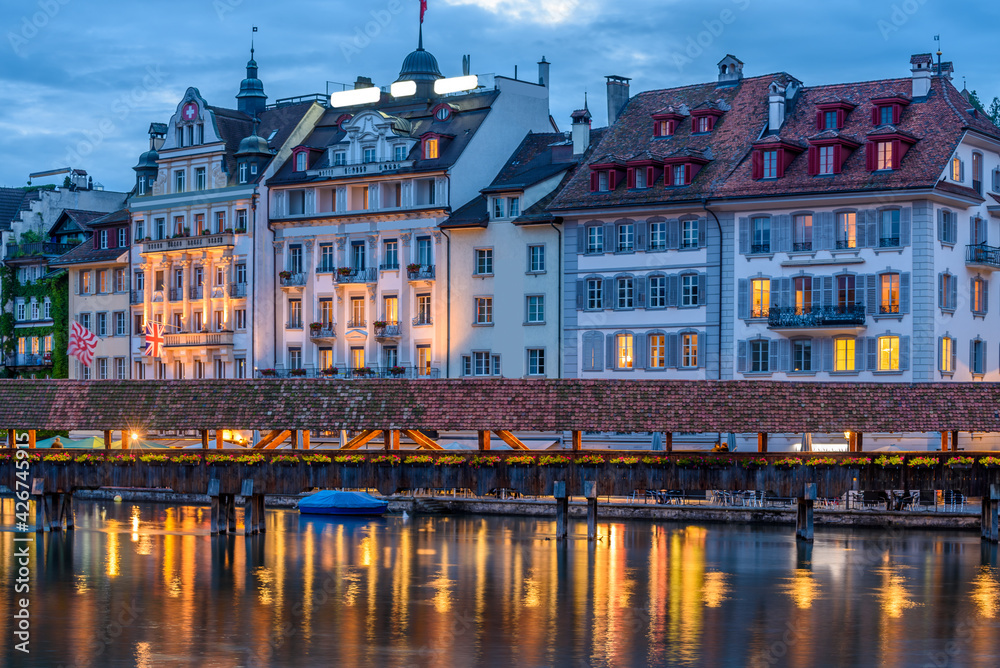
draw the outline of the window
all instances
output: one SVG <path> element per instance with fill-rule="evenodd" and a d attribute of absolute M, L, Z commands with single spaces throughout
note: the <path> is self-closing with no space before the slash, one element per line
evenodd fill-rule
<path fill-rule="evenodd" d="M 295 165 L 295 171 L 306 171 L 308 166 L 308 153 L 305 151 L 301 151 L 296 154 Z"/>
<path fill-rule="evenodd" d="M 647 169 L 644 167 L 634 168 L 634 180 L 636 189 L 643 189 L 647 188 Z"/>
<path fill-rule="evenodd" d="M 812 339 L 798 339 L 792 341 L 792 372 L 809 372 L 813 370 L 812 365 Z"/>
<path fill-rule="evenodd" d="M 43 303 L 43 319 L 51 319 L 51 302 L 49 298 L 45 298 L 45 300 Z"/>
<path fill-rule="evenodd" d="M 246 309 L 236 309 L 234 312 L 235 324 L 235 328 L 238 330 L 246 330 Z"/>
<path fill-rule="evenodd" d="M 586 306 L 587 310 L 598 310 L 603 308 L 603 279 L 597 278 L 592 278 L 586 280 Z"/>
<path fill-rule="evenodd" d="M 145 380 L 145 366 L 142 361 L 136 361 L 135 363 L 134 378 L 138 380 Z"/>
<path fill-rule="evenodd" d="M 666 299 L 666 276 L 659 274 L 654 274 L 647 277 L 647 308 L 665 308 L 667 304 Z"/>
<path fill-rule="evenodd" d="M 494 206 L 493 209 L 493 218 L 500 219 L 504 218 L 504 198 L 500 197 L 496 197 L 493 201 Z"/>
<path fill-rule="evenodd" d="M 351 241 L 351 268 L 356 272 L 360 272 L 365 270 L 366 265 L 365 242 L 363 241 Z M 301 247 L 299 247 L 299 251 L 301 252 Z"/>
<path fill-rule="evenodd" d="M 808 251 L 812 250 L 812 215 L 808 214 L 800 214 L 793 217 L 793 251 Z"/>
<path fill-rule="evenodd" d="M 888 141 L 876 142 L 876 170 L 889 170 L 893 169 L 892 142 Z"/>
<path fill-rule="evenodd" d="M 837 111 L 825 111 L 823 115 L 824 125 L 823 129 L 830 130 L 834 130 L 838 129 Z"/>
<path fill-rule="evenodd" d="M 527 354 L 528 369 L 527 372 L 529 376 L 544 376 L 546 372 L 545 369 L 545 353 L 544 349 L 528 349 Z"/>
<path fill-rule="evenodd" d="M 127 228 L 122 227 L 117 229 L 117 247 L 122 248 L 128 245 L 127 242 Z"/>
<path fill-rule="evenodd" d="M 616 252 L 633 252 L 635 239 L 634 225 L 630 223 L 623 223 L 617 226 L 617 241 Z"/>
<path fill-rule="evenodd" d="M 430 160 L 439 158 L 439 148 L 438 139 L 429 139 L 424 142 L 424 159 Z"/>
<path fill-rule="evenodd" d="M 944 373 L 953 373 L 955 370 L 955 342 L 953 338 L 946 336 L 941 338 L 939 348 L 940 352 L 939 363 L 939 370 Z"/>
<path fill-rule="evenodd" d="M 217 310 L 214 312 L 215 316 L 215 331 L 219 332 L 221 331 L 225 331 L 226 327 L 226 323 L 223 310 Z"/>
<path fill-rule="evenodd" d="M 682 186 L 687 184 L 686 179 L 686 174 L 687 172 L 686 165 L 680 164 L 682 165 L 676 165 L 672 167 L 672 185 L 677 186 Z"/>
<path fill-rule="evenodd" d="M 500 355 L 493 355 L 488 352 L 474 352 L 471 357 L 464 358 L 466 375 L 486 376 L 493 375 L 500 375 Z"/>
<path fill-rule="evenodd" d="M 333 302 L 331 298 L 321 298 L 319 301 L 319 320 L 325 327 L 329 327 L 333 322 L 334 315 L 333 312 Z"/>
<path fill-rule="evenodd" d="M 881 298 L 880 303 L 879 312 L 883 314 L 899 314 L 900 298 L 899 288 L 900 284 L 900 275 L 897 273 L 888 273 L 880 275 L 880 292 Z"/>
<path fill-rule="evenodd" d="M 23 301 L 17 302 L 16 319 L 18 321 L 23 321 L 27 319 L 26 305 Z"/>
<path fill-rule="evenodd" d="M 615 336 L 616 362 L 616 368 L 623 369 L 629 369 L 633 368 L 633 355 L 634 351 L 633 347 L 634 341 L 633 335 L 628 333 L 622 333 Z"/>
<path fill-rule="evenodd" d="M 300 347 L 290 347 L 288 350 L 288 365 L 289 369 L 302 369 L 302 352 Z"/>
<path fill-rule="evenodd" d="M 398 241 L 394 239 L 390 239 L 383 242 L 383 269 L 399 269 L 398 246 Z"/>
<path fill-rule="evenodd" d="M 952 180 L 960 183 L 963 179 L 963 175 L 962 162 L 957 156 L 952 159 Z"/>
<path fill-rule="evenodd" d="M 545 247 L 542 245 L 528 245 L 528 273 L 542 273 L 546 271 L 545 266 Z"/>
<path fill-rule="evenodd" d="M 146 195 L 146 175 L 142 175 L 138 177 L 137 184 L 137 195 Z"/>
<path fill-rule="evenodd" d="M 836 214 L 836 235 L 836 249 L 851 249 L 857 247 L 856 224 L 856 213 L 852 212 L 840 212 Z"/>
<path fill-rule="evenodd" d="M 417 262 L 422 265 L 428 267 L 434 264 L 430 237 L 419 237 L 416 239 L 417 245 Z"/>
<path fill-rule="evenodd" d="M 346 165 L 346 151 L 336 151 L 333 155 L 333 166 L 342 166 Z"/>
<path fill-rule="evenodd" d="M 318 352 L 319 354 L 319 370 L 324 371 L 333 368 L 333 350 L 330 348 L 320 348 Z"/>
<path fill-rule="evenodd" d="M 135 221 L 135 240 L 140 241 L 145 238 L 144 229 L 144 222 L 141 218 Z"/>
<path fill-rule="evenodd" d="M 246 379 L 246 359 L 243 357 L 235 357 L 234 360 L 234 377 L 238 379 Z"/>
<path fill-rule="evenodd" d="M 681 336 L 681 368 L 694 368 L 698 366 L 698 335 L 695 333 L 683 333 Z"/>
<path fill-rule="evenodd" d="M 247 183 L 248 177 L 248 171 L 246 162 L 240 162 L 238 169 L 238 179 L 240 183 Z"/>
<path fill-rule="evenodd" d="M 899 357 L 900 349 L 900 341 L 898 336 L 882 336 L 877 338 L 878 348 L 878 371 L 896 371 L 900 369 L 900 361 Z"/>
<path fill-rule="evenodd" d="M 108 249 L 108 230 L 102 229 L 99 233 L 99 249 Z"/>
<path fill-rule="evenodd" d="M 474 324 L 481 325 L 493 325 L 493 302 L 492 297 L 474 297 L 475 309 L 475 319 Z"/>
<path fill-rule="evenodd" d="M 620 277 L 616 279 L 616 308 L 621 309 L 630 309 L 634 308 L 634 282 L 632 277 Z"/>
<path fill-rule="evenodd" d="M 322 272 L 332 272 L 335 270 L 334 251 L 334 247 L 332 243 L 324 243 L 319 245 L 320 255 L 320 262 L 317 271 Z"/>
<path fill-rule="evenodd" d="M 974 245 L 986 244 L 988 240 L 986 220 L 977 215 L 971 219 L 971 227 L 970 242 Z M 979 253 L 974 253 L 974 258 L 979 260 Z"/>
<path fill-rule="evenodd" d="M 195 228 L 195 232 L 200 235 L 207 231 L 208 231 L 205 225 L 205 218 L 204 214 L 199 213 L 194 215 Z"/>
<path fill-rule="evenodd" d="M 301 300 L 297 299 L 290 299 L 288 302 L 288 323 L 287 327 L 290 329 L 302 329 L 302 307 Z"/>
<path fill-rule="evenodd" d="M 179 380 L 184 380 L 184 363 L 181 361 L 176 361 L 174 371 L 174 379 Z"/>
<path fill-rule="evenodd" d="M 181 193 L 185 192 L 185 170 L 178 170 L 174 172 L 174 193 Z"/>
<path fill-rule="evenodd" d="M 607 170 L 603 170 L 598 172 L 598 184 L 597 190 L 600 192 L 607 192 L 610 190 L 609 185 L 609 174 Z"/>
<path fill-rule="evenodd" d="M 822 175 L 827 175 L 835 173 L 835 146 L 819 146 L 819 169 L 818 173 Z"/>
<path fill-rule="evenodd" d="M 431 366 L 432 361 L 431 354 L 431 349 L 429 344 L 420 344 L 416 346 L 417 360 L 417 374 L 420 376 L 430 376 L 432 371 Z M 496 355 L 494 360 L 494 374 L 500 375 L 500 366 L 499 355 Z"/>
<path fill-rule="evenodd" d="M 108 379 L 108 358 L 99 358 L 96 360 L 97 364 L 97 378 L 100 380 L 104 380 Z"/>
<path fill-rule="evenodd" d="M 648 334 L 649 350 L 648 364 L 649 368 L 665 368 L 665 334 Z"/>
<path fill-rule="evenodd" d="M 102 337 L 107 336 L 107 320 L 108 320 L 107 316 L 108 314 L 104 312 L 100 312 L 96 314 L 96 335 Z"/>
<path fill-rule="evenodd" d="M 778 174 L 778 151 L 774 150 L 762 151 L 763 159 L 763 174 L 762 178 L 771 179 L 777 178 Z"/>
<path fill-rule="evenodd" d="M 104 294 L 110 292 L 108 283 L 107 270 L 98 270 L 95 272 L 96 278 L 96 290 L 98 294 Z"/>
<path fill-rule="evenodd" d="M 408 153 L 405 145 L 394 145 L 394 161 L 401 161 L 406 160 L 407 154 Z"/>
<path fill-rule="evenodd" d="M 682 229 L 681 248 L 684 249 L 698 248 L 699 244 L 699 220 L 686 220 L 681 223 Z"/>
<path fill-rule="evenodd" d="M 493 249 L 475 249 L 475 275 L 493 275 Z"/>
<path fill-rule="evenodd" d="M 749 342 L 750 364 L 749 368 L 751 373 L 764 373 L 769 372 L 769 340 L 765 339 L 757 339 Z"/>
<path fill-rule="evenodd" d="M 766 217 L 754 217 L 751 222 L 752 226 L 752 230 L 751 253 L 766 253 L 770 252 L 770 218 Z"/>
<path fill-rule="evenodd" d="M 520 215 L 519 211 L 519 207 L 520 201 L 518 197 L 510 197 L 507 199 L 508 213 L 509 217 L 514 218 Z"/>
<path fill-rule="evenodd" d="M 835 361 L 834 370 L 840 372 L 849 372 L 855 370 L 855 352 L 856 340 L 853 338 L 838 338 L 834 339 Z"/>
<path fill-rule="evenodd" d="M 712 128 L 712 124 L 710 116 L 703 116 L 697 119 L 697 132 L 701 133 L 706 132 L 710 132 Z"/>
<path fill-rule="evenodd" d="M 587 241 L 586 252 L 589 254 L 603 253 L 603 226 L 597 225 L 586 227 Z"/>
<path fill-rule="evenodd" d="M 648 227 L 649 231 L 649 237 L 647 247 L 647 251 L 661 251 L 666 249 L 667 245 L 667 225 L 665 221 L 651 222 Z"/>
<path fill-rule="evenodd" d="M 699 276 L 696 274 L 685 274 L 681 276 L 681 300 L 680 305 L 684 307 L 698 306 L 700 297 L 699 294 Z"/>
<path fill-rule="evenodd" d="M 766 278 L 751 279 L 752 303 L 751 318 L 767 318 L 769 313 L 770 287 L 771 280 Z"/>
<path fill-rule="evenodd" d="M 982 154 L 978 153 L 973 153 L 972 159 L 973 181 L 973 189 L 977 191 L 978 194 L 982 195 Z"/>
<path fill-rule="evenodd" d="M 226 377 L 226 362 L 221 359 L 216 359 L 214 363 L 214 378 L 223 379 Z"/>
<path fill-rule="evenodd" d="M 372 163 L 376 161 L 375 156 L 375 149 L 372 147 L 364 147 L 363 150 L 363 163 Z"/>
<path fill-rule="evenodd" d="M 31 320 L 35 321 L 39 320 L 39 306 L 38 302 L 33 300 L 31 303 Z"/>
<path fill-rule="evenodd" d="M 793 284 L 796 314 L 807 314 L 811 313 L 812 299 L 812 278 L 808 276 L 802 276 L 793 278 Z"/>
<path fill-rule="evenodd" d="M 183 235 L 185 232 L 185 221 L 184 216 L 174 216 L 174 235 L 177 236 Z"/>
<path fill-rule="evenodd" d="M 939 305 L 942 310 L 949 311 L 954 311 L 956 307 L 957 297 L 957 277 L 949 273 L 943 273 L 939 275 Z"/>
<path fill-rule="evenodd" d="M 544 296 L 540 295 L 532 295 L 526 297 L 526 323 L 537 324 L 545 322 L 544 303 Z"/>
<path fill-rule="evenodd" d="M 91 371 L 90 367 L 78 363 L 80 372 L 80 378 L 83 380 L 91 380 Z"/>
<path fill-rule="evenodd" d="M 880 239 L 879 243 L 880 247 L 895 247 L 900 245 L 900 209 L 887 209 L 879 211 L 880 225 Z"/>
<path fill-rule="evenodd" d="M 114 359 L 115 367 L 115 379 L 122 380 L 126 379 L 126 362 L 125 358 L 118 357 Z"/>
<path fill-rule="evenodd" d="M 879 125 L 889 125 L 893 123 L 893 107 L 890 105 L 879 106 Z"/>
<path fill-rule="evenodd" d="M 127 324 L 126 313 L 122 311 L 114 313 L 114 318 L 115 336 L 127 336 Z"/>
<path fill-rule="evenodd" d="M 81 271 L 79 275 L 80 277 L 80 285 L 79 294 L 91 294 L 91 273 L 88 271 Z"/>
<path fill-rule="evenodd" d="M 399 320 L 399 310 L 398 305 L 399 301 L 398 296 L 394 295 L 383 295 L 382 321 L 383 320 L 390 324 L 396 324 Z M 330 302 L 331 308 L 332 310 L 332 302 Z"/>
<path fill-rule="evenodd" d="M 417 295 L 417 316 L 414 324 L 421 325 L 432 324 L 431 295 L 428 293 Z"/>
<path fill-rule="evenodd" d="M 351 327 L 361 327 L 365 326 L 365 297 L 352 297 L 350 301 L 351 311 L 351 320 L 348 325 Z"/>
<path fill-rule="evenodd" d="M 853 309 L 856 303 L 856 277 L 853 275 L 840 275 L 836 277 L 837 289 L 837 305 L 839 313 L 846 313 Z"/>
<path fill-rule="evenodd" d="M 113 284 L 112 288 L 114 292 L 127 292 L 127 287 L 125 270 L 121 268 L 112 270 L 112 280 Z"/>
<path fill-rule="evenodd" d="M 207 185 L 206 178 L 206 169 L 203 167 L 195 169 L 196 181 L 196 190 L 205 190 Z"/>
<path fill-rule="evenodd" d="M 987 313 L 988 307 L 988 284 L 986 280 L 978 276 L 972 279 L 971 286 L 971 309 L 974 314 L 981 315 Z"/>
<path fill-rule="evenodd" d="M 156 232 L 156 239 L 161 240 L 166 237 L 166 233 L 165 218 L 155 218 Z"/>

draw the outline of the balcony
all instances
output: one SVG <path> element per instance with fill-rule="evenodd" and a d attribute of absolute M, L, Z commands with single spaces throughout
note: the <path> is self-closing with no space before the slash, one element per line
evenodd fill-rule
<path fill-rule="evenodd" d="M 6 367 L 39 367 L 52 366 L 51 353 L 27 354 L 13 354 L 8 356 L 5 361 Z"/>
<path fill-rule="evenodd" d="M 394 172 L 413 166 L 414 161 L 410 160 L 393 161 L 368 162 L 354 161 L 319 170 L 319 176 L 324 177 L 330 177 L 376 175 Z"/>
<path fill-rule="evenodd" d="M 374 268 L 362 269 L 340 268 L 336 275 L 336 281 L 338 285 L 344 284 L 376 283 L 378 278 L 377 272 Z"/>
<path fill-rule="evenodd" d="M 415 326 L 431 325 L 433 324 L 431 315 L 428 313 L 422 313 L 412 319 L 412 325 Z"/>
<path fill-rule="evenodd" d="M 879 240 L 879 248 L 894 248 L 900 246 L 900 237 L 881 237 Z"/>
<path fill-rule="evenodd" d="M 352 368 L 345 365 L 336 365 L 323 370 L 312 367 L 305 367 L 293 369 L 280 368 L 258 370 L 254 376 L 258 378 L 315 378 L 333 380 L 395 379 L 433 379 L 440 378 L 440 369 L 436 367 L 401 366 Z"/>
<path fill-rule="evenodd" d="M 5 259 L 8 261 L 25 260 L 30 260 L 34 258 L 55 257 L 65 254 L 77 246 L 75 244 L 65 244 L 45 242 L 28 242 L 26 243 L 10 243 L 6 244 L 6 255 Z"/>
<path fill-rule="evenodd" d="M 375 339 L 397 339 L 401 337 L 400 327 L 398 321 L 377 321 L 373 323 Z"/>
<path fill-rule="evenodd" d="M 379 269 L 381 271 L 397 271 L 401 268 L 397 261 L 391 263 L 384 263 L 380 264 Z"/>
<path fill-rule="evenodd" d="M 799 329 L 824 330 L 830 333 L 845 333 L 856 332 L 865 325 L 865 308 L 863 304 L 857 304 L 850 306 L 830 306 L 813 308 L 808 311 L 794 307 L 771 307 L 768 311 L 768 328 L 775 330 L 795 330 Z"/>
<path fill-rule="evenodd" d="M 352 319 L 347 322 L 347 327 L 350 329 L 364 329 L 367 324 L 365 319 Z"/>
<path fill-rule="evenodd" d="M 181 253 L 198 249 L 206 249 L 214 247 L 231 247 L 235 245 L 235 235 L 231 233 L 201 235 L 190 237 L 184 237 L 143 242 L 141 248 L 141 254 L 158 253 Z"/>
<path fill-rule="evenodd" d="M 336 337 L 335 325 L 332 323 L 314 323 L 310 325 L 310 338 L 316 340 L 326 340 L 335 339 Z"/>
<path fill-rule="evenodd" d="M 306 282 L 306 274 L 303 272 L 294 273 L 289 271 L 281 271 L 279 275 L 280 286 L 283 290 L 291 292 L 302 292 Z"/>
<path fill-rule="evenodd" d="M 199 300 L 203 298 L 203 286 L 192 286 L 189 291 L 189 298 L 192 300 Z"/>
<path fill-rule="evenodd" d="M 808 242 L 793 242 L 793 252 L 806 252 L 812 250 L 812 241 Z"/>
<path fill-rule="evenodd" d="M 322 263 L 316 268 L 316 273 L 336 273 L 336 268 L 333 264 L 329 263 Z"/>
<path fill-rule="evenodd" d="M 419 281 L 433 281 L 435 278 L 435 265 L 414 265 L 407 265 L 407 274 L 408 280 L 412 282 Z"/>
<path fill-rule="evenodd" d="M 229 285 L 229 296 L 234 299 L 239 298 L 246 298 L 248 287 L 246 283 L 233 283 Z"/>
<path fill-rule="evenodd" d="M 1000 248 L 988 246 L 984 244 L 967 245 L 966 262 L 967 266 L 982 269 L 991 270 L 1000 268 Z"/>
<path fill-rule="evenodd" d="M 183 300 L 183 295 L 184 293 L 183 288 L 170 288 L 168 292 L 168 300 L 172 302 L 181 301 Z"/>
<path fill-rule="evenodd" d="M 165 346 L 169 348 L 192 347 L 208 347 L 233 346 L 234 333 L 231 331 L 224 331 L 222 332 L 207 332 L 185 333 L 165 334 Z"/>
<path fill-rule="evenodd" d="M 750 248 L 750 254 L 766 254 L 771 253 L 770 244 L 752 244 Z"/>
<path fill-rule="evenodd" d="M 130 293 L 130 304 L 135 305 L 144 303 L 144 290 L 132 290 Z"/>

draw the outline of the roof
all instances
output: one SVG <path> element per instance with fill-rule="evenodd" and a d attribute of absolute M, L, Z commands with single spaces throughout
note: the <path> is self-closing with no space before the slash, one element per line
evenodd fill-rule
<path fill-rule="evenodd" d="M 68 252 L 48 262 L 50 267 L 80 264 L 115 262 L 123 253 L 127 253 L 129 249 L 120 247 L 104 249 L 95 249 L 93 239 L 87 239 Z M 119 226 L 129 221 L 129 209 L 121 209 L 92 220 L 89 225 L 91 229 L 115 225 Z"/>
<path fill-rule="evenodd" d="M 136 381 L 0 380 L 0 424 L 13 429 L 120 429 L 124 425 L 141 429 L 213 429 L 222 424 L 235 429 L 506 429 L 541 432 L 572 430 L 641 432 L 834 433 L 838 432 L 963 431 L 1000 432 L 1000 383 L 816 383 L 773 381 L 492 380 L 334 380 L 318 379 L 228 380 Z"/>
<path fill-rule="evenodd" d="M 225 144 L 225 163 L 230 182 L 234 183 L 237 177 L 236 156 L 242 141 L 254 133 L 253 121 L 250 116 L 241 111 L 219 107 L 209 106 L 214 115 L 219 134 Z M 277 130 L 277 134 L 268 143 L 271 148 L 276 149 L 284 145 L 290 135 L 314 102 L 298 103 L 265 110 L 259 116 L 260 122 L 256 133 L 264 138 L 270 137 L 272 131 Z M 260 169 L 256 178 L 262 178 L 266 170 Z"/>
<path fill-rule="evenodd" d="M 491 184 L 482 190 L 483 193 L 498 192 L 508 190 L 522 190 L 567 170 L 575 165 L 576 161 L 557 162 L 553 160 L 552 145 L 567 143 L 567 137 L 562 133 L 535 133 L 529 132 L 502 168 Z"/>
<path fill-rule="evenodd" d="M 976 117 L 967 111 L 969 105 L 947 77 L 932 77 L 929 95 L 912 100 L 904 109 L 899 123 L 890 130 L 913 141 L 897 170 L 873 173 L 866 169 L 864 145 L 868 137 L 891 131 L 871 124 L 872 99 L 911 96 L 911 77 L 801 88 L 787 107 L 786 119 L 779 132 L 782 141 L 805 146 L 810 138 L 818 139 L 816 123 L 817 106 L 836 99 L 854 105 L 838 135 L 860 146 L 849 153 L 839 174 L 817 177 L 809 175 L 806 151 L 795 156 L 780 179 L 753 180 L 751 158 L 753 146 L 768 126 L 768 86 L 773 81 L 785 86 L 794 79 L 785 73 L 743 79 L 737 86 L 719 87 L 711 83 L 641 93 L 630 100 L 620 117 L 594 152 L 605 162 L 614 157 L 621 161 L 644 150 L 664 158 L 695 149 L 712 158 L 686 187 L 665 187 L 661 179 L 649 189 L 628 190 L 624 181 L 612 192 L 591 193 L 588 170 L 581 170 L 552 205 L 554 209 L 689 202 L 699 202 L 705 198 L 737 198 L 935 188 L 964 132 L 970 129 L 1000 140 L 1000 130 L 980 114 Z M 679 123 L 674 137 L 652 138 L 652 115 L 668 106 L 696 108 L 707 103 L 726 109 L 710 134 L 692 134 L 689 123 Z"/>
<path fill-rule="evenodd" d="M 64 209 L 48 232 L 49 237 L 56 234 L 71 234 L 75 232 L 83 232 L 89 230 L 89 223 L 94 220 L 105 216 L 106 212 L 91 211 L 68 209 Z"/>
<path fill-rule="evenodd" d="M 22 201 L 25 199 L 26 191 L 20 188 L 0 187 L 0 231 L 9 231 L 11 228 L 11 223 L 18 218 L 22 209 Z"/>
<path fill-rule="evenodd" d="M 444 221 L 439 224 L 439 228 L 446 229 L 471 228 L 471 227 L 486 228 L 489 220 L 487 197 L 481 194 L 474 199 L 457 209 Z"/>

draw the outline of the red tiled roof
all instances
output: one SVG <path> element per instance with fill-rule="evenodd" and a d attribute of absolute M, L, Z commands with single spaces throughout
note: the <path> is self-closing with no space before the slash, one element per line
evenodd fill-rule
<path fill-rule="evenodd" d="M 128 381 L 0 380 L 0 426 L 18 429 L 204 429 L 227 428 L 252 429 L 302 428 L 323 429 L 404 428 L 429 429 L 505 429 L 531 431 L 587 430 L 634 432 L 664 431 L 746 433 L 952 431 L 1000 432 L 1000 383 L 808 383 L 765 381 L 479 380 L 350 380 L 289 379 L 279 380 Z"/>

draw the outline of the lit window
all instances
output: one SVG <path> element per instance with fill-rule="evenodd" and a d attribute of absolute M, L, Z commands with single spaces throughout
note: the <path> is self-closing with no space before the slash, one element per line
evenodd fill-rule
<path fill-rule="evenodd" d="M 308 155 L 304 150 L 296 154 L 295 171 L 306 171 L 307 167 L 308 159 Z"/>
<path fill-rule="evenodd" d="M 899 348 L 900 342 L 898 336 L 883 336 L 878 338 L 878 371 L 894 371 L 899 370 Z"/>
<path fill-rule="evenodd" d="M 876 170 L 889 170 L 893 169 L 892 141 L 877 142 Z"/>
<path fill-rule="evenodd" d="M 794 296 L 795 302 L 796 314 L 802 315 L 811 313 L 812 301 L 812 278 L 808 276 L 801 276 L 793 279 Z"/>
<path fill-rule="evenodd" d="M 958 157 L 954 157 L 952 161 L 952 180 L 958 182 L 962 182 L 962 165 L 960 160 Z"/>
<path fill-rule="evenodd" d="M 821 146 L 819 149 L 819 174 L 828 175 L 834 173 L 834 160 L 835 146 Z"/>
<path fill-rule="evenodd" d="M 695 333 L 686 333 L 681 335 L 681 367 L 686 368 L 694 368 L 698 366 L 698 335 Z"/>
<path fill-rule="evenodd" d="M 954 339 L 947 337 L 942 337 L 940 347 L 940 371 L 947 373 L 954 373 Z"/>
<path fill-rule="evenodd" d="M 665 368 L 665 334 L 650 334 L 648 338 L 649 344 L 649 368 Z"/>
<path fill-rule="evenodd" d="M 763 152 L 763 178 L 777 178 L 777 160 L 778 152 L 774 150 Z"/>
<path fill-rule="evenodd" d="M 792 342 L 793 352 L 793 372 L 807 372 L 812 371 L 811 339 L 800 339 Z"/>
<path fill-rule="evenodd" d="M 438 159 L 438 152 L 439 148 L 437 139 L 427 139 L 424 144 L 424 159 L 430 160 L 430 159 Z"/>
<path fill-rule="evenodd" d="M 834 340 L 835 350 L 835 371 L 855 371 L 855 349 L 856 341 L 852 338 L 838 338 Z"/>
<path fill-rule="evenodd" d="M 616 339 L 617 363 L 617 368 L 624 369 L 629 369 L 633 368 L 633 334 L 617 334 Z"/>
<path fill-rule="evenodd" d="M 853 212 L 842 212 L 836 214 L 837 228 L 837 232 L 836 245 L 837 249 L 845 249 L 856 248 L 857 244 L 856 229 L 856 214 Z"/>
<path fill-rule="evenodd" d="M 708 132 L 712 130 L 711 118 L 707 116 L 703 116 L 698 119 L 697 132 Z"/>
<path fill-rule="evenodd" d="M 752 305 L 751 318 L 767 318 L 769 313 L 770 291 L 770 279 L 764 278 L 760 278 L 751 280 L 752 298 Z"/>
<path fill-rule="evenodd" d="M 493 320 L 492 297 L 477 297 L 475 300 L 475 324 L 483 325 L 488 324 L 493 324 Z"/>
<path fill-rule="evenodd" d="M 986 281 L 980 277 L 976 277 L 972 282 L 972 290 L 971 309 L 973 313 L 981 315 L 987 313 L 987 295 L 988 285 Z"/>

